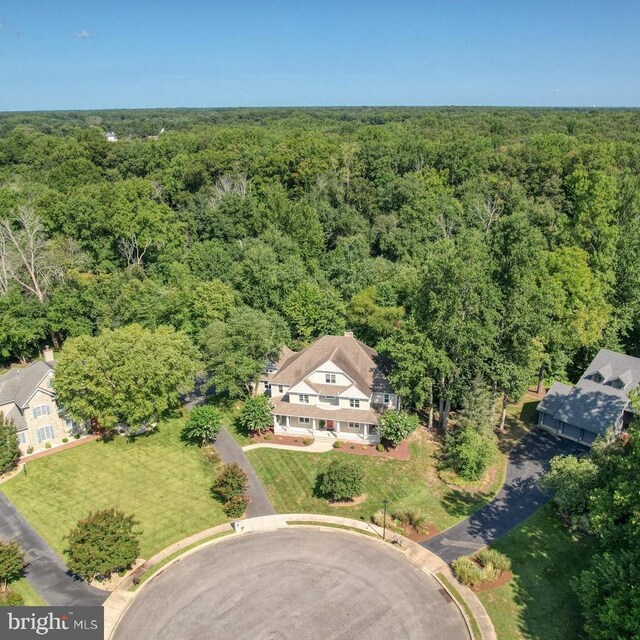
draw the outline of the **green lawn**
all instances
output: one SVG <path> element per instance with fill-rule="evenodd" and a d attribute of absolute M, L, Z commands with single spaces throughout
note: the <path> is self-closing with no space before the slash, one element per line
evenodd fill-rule
<path fill-rule="evenodd" d="M 437 477 L 435 456 L 438 446 L 423 432 L 417 432 L 410 444 L 411 458 L 408 462 L 377 457 L 350 455 L 364 468 L 366 501 L 356 506 L 331 507 L 326 500 L 314 496 L 314 489 L 318 473 L 336 456 L 349 456 L 348 451 L 333 451 L 319 454 L 271 449 L 259 449 L 248 451 L 247 456 L 261 479 L 276 510 L 282 513 L 320 513 L 368 519 L 374 512 L 381 508 L 383 499 L 389 499 L 389 512 L 405 509 L 420 509 L 427 515 L 428 520 L 441 529 L 452 525 L 487 502 L 498 488 L 497 483 L 490 493 L 467 493 L 450 488 Z"/>
<path fill-rule="evenodd" d="M 161 424 L 156 432 L 132 442 L 123 437 L 117 437 L 111 442 L 96 441 L 29 462 L 26 473 L 4 483 L 0 487 L 42 536 L 61 554 L 65 546 L 63 538 L 77 521 L 91 510 L 114 507 L 135 515 L 143 532 L 141 540 L 141 554 L 145 558 L 184 537 L 227 520 L 220 506 L 208 493 L 215 474 L 197 448 L 184 445 L 178 438 L 183 420 L 175 419 Z"/>
<path fill-rule="evenodd" d="M 15 592 L 22 596 L 25 606 L 42 606 L 46 604 L 35 589 L 28 581 L 25 577 L 12 582 L 9 585 L 10 590 Z"/>
<path fill-rule="evenodd" d="M 494 623 L 499 640 L 576 640 L 582 637 L 582 623 L 579 604 L 570 584 L 571 578 L 586 567 L 596 547 L 593 539 L 572 534 L 557 517 L 551 505 L 546 505 L 519 527 L 491 545 L 512 559 L 514 578 L 508 583 L 495 589 L 478 594 Z"/>

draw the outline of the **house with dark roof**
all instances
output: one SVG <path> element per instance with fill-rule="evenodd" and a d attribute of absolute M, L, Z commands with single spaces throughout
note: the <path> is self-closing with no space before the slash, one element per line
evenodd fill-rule
<path fill-rule="evenodd" d="M 295 353 L 285 346 L 277 363 L 268 363 L 259 383 L 259 390 L 271 397 L 275 434 L 313 437 L 318 439 L 354 441 L 364 443 L 377 443 L 381 440 L 377 423 L 381 412 L 388 409 L 397 410 L 401 402 L 393 390 L 386 376 L 387 364 L 377 351 L 354 338 L 350 331 L 343 336 L 323 336 L 301 351 Z"/>
<path fill-rule="evenodd" d="M 0 413 L 12 420 L 16 430 L 21 451 L 25 454 L 28 449 L 36 450 L 61 443 L 62 439 L 77 430 L 75 423 L 68 419 L 56 403 L 52 382 L 54 375 L 55 363 L 52 349 L 44 349 L 44 361 L 36 361 L 23 368 L 12 368 L 0 377 Z"/>
<path fill-rule="evenodd" d="M 555 382 L 550 388 L 545 397 L 538 405 L 538 425 L 542 428 L 570 439 L 590 445 L 610 428 L 616 433 L 622 432 L 634 417 L 634 410 L 630 407 L 629 394 L 640 382 L 640 359 L 610 350 L 601 349 L 575 386 Z"/>

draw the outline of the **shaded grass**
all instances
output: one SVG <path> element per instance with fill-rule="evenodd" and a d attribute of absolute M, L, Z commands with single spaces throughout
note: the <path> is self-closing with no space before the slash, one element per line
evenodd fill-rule
<path fill-rule="evenodd" d="M 61 555 L 65 546 L 64 538 L 77 521 L 93 510 L 112 507 L 134 514 L 141 530 L 141 556 L 147 558 L 170 544 L 199 531 L 227 521 L 221 507 L 208 493 L 215 474 L 212 466 L 206 462 L 198 448 L 185 446 L 178 438 L 184 421 L 179 418 L 161 424 L 156 432 L 133 442 L 118 436 L 110 442 L 96 441 L 29 462 L 26 472 L 3 484 L 0 488 L 49 544 Z"/>
<path fill-rule="evenodd" d="M 256 449 L 247 452 L 247 456 L 263 483 L 274 508 L 281 513 L 316 513 L 361 518 L 370 521 L 371 516 L 382 507 L 383 498 L 389 500 L 388 513 L 418 509 L 440 530 L 450 526 L 488 502 L 495 492 L 470 494 L 450 488 L 438 478 L 435 459 L 439 446 L 423 431 L 417 431 L 410 443 L 411 459 L 407 461 L 352 455 L 352 459 L 364 469 L 364 489 L 368 499 L 358 505 L 333 507 L 325 500 L 316 496 L 314 491 L 318 474 L 337 456 L 349 455 L 347 451 L 320 453 L 285 451 L 274 449 Z"/>
<path fill-rule="evenodd" d="M 507 555 L 512 561 L 513 578 L 508 584 L 477 594 L 493 621 L 499 640 L 576 640 L 583 637 L 583 624 L 579 602 L 570 584 L 572 578 L 587 566 L 597 546 L 594 539 L 572 533 L 555 514 L 552 505 L 547 504 L 516 529 L 497 540 L 491 547 Z"/>

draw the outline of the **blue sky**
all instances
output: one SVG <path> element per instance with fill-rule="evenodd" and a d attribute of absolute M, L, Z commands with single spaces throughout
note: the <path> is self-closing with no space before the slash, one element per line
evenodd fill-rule
<path fill-rule="evenodd" d="M 640 106 L 640 1 L 509 0 L 443 1 L 264 0 L 260 1 L 148 0 L 0 0 L 0 110 L 71 109 L 196 106 L 366 105 L 471 105 Z"/>

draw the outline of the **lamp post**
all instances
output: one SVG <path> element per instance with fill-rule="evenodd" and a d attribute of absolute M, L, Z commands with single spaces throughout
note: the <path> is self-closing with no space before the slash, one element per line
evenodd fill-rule
<path fill-rule="evenodd" d="M 388 500 L 384 498 L 383 503 L 383 541 L 387 540 L 386 539 L 386 524 L 387 510 Z"/>

